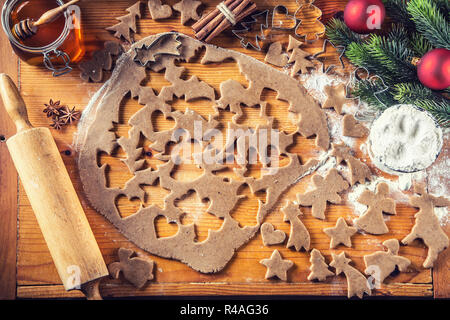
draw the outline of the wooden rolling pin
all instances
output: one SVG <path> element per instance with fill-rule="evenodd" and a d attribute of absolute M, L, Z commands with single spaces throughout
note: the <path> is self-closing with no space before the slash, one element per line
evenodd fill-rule
<path fill-rule="evenodd" d="M 60 277 L 66 290 L 81 289 L 89 299 L 99 298 L 98 290 L 98 279 L 108 275 L 108 271 L 87 219 L 55 142 L 48 128 L 33 128 L 29 121 L 25 104 L 17 88 L 9 76 L 0 73 L 0 89 L 5 108 L 17 127 L 17 134 L 7 140 L 7 145 L 42 232 Z"/>

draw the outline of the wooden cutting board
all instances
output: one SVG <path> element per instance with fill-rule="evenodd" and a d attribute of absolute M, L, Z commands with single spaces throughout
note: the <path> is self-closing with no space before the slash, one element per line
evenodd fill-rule
<path fill-rule="evenodd" d="M 280 246 L 263 247 L 260 234 L 239 250 L 229 265 L 220 273 L 213 275 L 199 274 L 182 263 L 153 256 L 137 248 L 124 237 L 105 219 L 91 208 L 84 198 L 75 160 L 76 155 L 72 147 L 76 127 L 72 126 L 60 131 L 52 131 L 76 189 L 82 200 L 87 216 L 106 262 L 116 261 L 116 252 L 119 247 L 129 247 L 156 260 L 155 280 L 139 291 L 121 280 L 108 280 L 101 287 L 102 296 L 109 297 L 167 295 L 319 295 L 346 296 L 346 282 L 343 276 L 329 278 L 325 283 L 313 283 L 306 279 L 309 272 L 309 255 L 304 252 L 296 252 Z M 9 156 L 4 143 L 0 143 L 0 258 L 0 293 L 0 297 L 19 298 L 82 297 L 80 292 L 65 292 L 63 288 L 27 198 L 21 186 L 17 184 L 17 175 L 9 160 Z M 49 72 L 40 67 L 30 66 L 10 58 L 14 55 L 2 32 L 0 44 L 1 72 L 7 72 L 18 80 L 21 92 L 27 104 L 31 122 L 35 126 L 49 126 L 49 121 L 41 110 L 50 98 L 82 110 L 102 84 L 87 84 L 80 81 L 78 69 L 60 78 L 53 78 Z M 401 273 L 389 278 L 381 289 L 373 291 L 375 295 L 449 297 L 450 290 L 448 283 L 450 275 L 448 264 L 449 250 L 442 254 L 435 270 L 425 270 L 421 266 L 426 256 L 426 248 L 419 243 L 413 246 L 401 247 L 400 254 L 412 260 L 414 272 Z M 101 48 L 103 41 L 115 39 L 104 29 L 116 23 L 114 18 L 125 14 L 125 9 L 135 1 L 99 0 L 82 3 L 82 22 L 87 53 Z M 383 236 L 357 235 L 353 238 L 354 248 L 344 249 L 360 271 L 364 270 L 363 255 L 383 249 L 381 243 L 388 238 L 402 239 L 413 227 L 415 209 L 400 203 L 397 207 L 398 214 L 387 221 L 390 233 Z M 321 230 L 326 227 L 334 226 L 339 216 L 351 217 L 351 207 L 330 205 L 327 210 L 327 220 L 323 222 L 312 218 L 309 208 L 301 208 L 306 216 L 302 219 L 311 234 L 312 246 L 322 251 L 328 263 L 330 259 L 329 240 Z M 288 283 L 264 279 L 265 267 L 258 262 L 262 259 L 267 258 L 276 247 L 285 258 L 295 262 L 295 268 L 290 272 Z M 181 26 L 179 14 L 175 13 L 173 18 L 159 22 L 150 19 L 147 6 L 138 24 L 139 31 L 136 40 L 152 34 L 174 30 L 192 35 L 192 29 Z M 205 204 L 189 196 L 182 205 L 186 212 L 200 215 L 197 225 L 199 240 L 206 237 L 208 228 L 216 229 L 221 226 L 205 212 Z M 210 67 L 194 64 L 195 71 L 209 83 L 217 84 L 229 78 L 238 79 L 243 78 L 233 64 L 223 64 L 212 71 Z M 306 178 L 284 196 L 267 220 L 275 225 L 277 229 L 289 233 L 289 224 L 285 223 L 280 209 L 286 199 L 295 199 L 295 193 L 304 191 L 310 179 Z M 258 196 L 247 193 L 248 198 L 240 204 L 233 216 L 243 224 L 254 224 Z M 124 166 L 117 158 L 101 157 L 100 161 L 110 164 L 109 182 L 111 186 L 121 186 L 129 177 Z M 243 49 L 229 31 L 212 41 L 217 45 L 242 52 L 264 61 L 265 52 Z M 322 9 L 326 21 L 345 6 L 346 0 L 317 0 L 315 4 Z M 275 96 L 268 91 L 266 99 L 275 103 L 270 112 L 288 129 L 287 106 L 275 102 Z M 315 149 L 311 140 L 301 139 L 291 151 L 298 153 L 304 161 L 315 155 Z M 126 134 L 127 127 L 126 121 L 138 105 L 132 101 L 125 105 L 120 121 L 116 128 L 118 134 Z M 13 131 L 3 109 L 0 110 L 0 134 L 9 137 Z M 118 204 L 122 214 L 130 214 L 140 204 L 126 201 Z M 338 61 L 337 51 L 331 50 L 325 54 L 327 63 L 335 65 Z M 274 33 L 270 41 L 281 41 L 287 44 L 289 32 Z M 307 52 L 314 53 L 321 51 L 322 40 L 304 47 Z M 271 8 L 280 2 L 274 1 L 255 1 L 260 9 Z M 162 222 L 157 227 L 161 236 L 170 235 L 173 230 Z M 162 77 L 153 79 L 148 85 L 158 89 L 167 84 Z M 196 173 L 187 167 L 179 170 L 180 177 L 191 177 Z M 281 2 L 294 14 L 297 7 L 295 0 Z M 164 194 L 161 190 L 151 190 L 156 203 L 161 202 Z M 205 1 L 207 12 L 220 1 Z M 250 111 L 245 115 L 249 123 L 255 115 Z M 182 110 L 188 105 L 180 103 L 174 107 Z M 209 106 L 200 106 L 198 110 L 207 112 Z M 167 0 L 168 5 L 177 1 Z"/>

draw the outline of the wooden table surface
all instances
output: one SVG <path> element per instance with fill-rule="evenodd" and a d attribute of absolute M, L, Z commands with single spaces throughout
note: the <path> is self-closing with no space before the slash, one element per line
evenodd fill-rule
<path fill-rule="evenodd" d="M 107 263 L 115 261 L 117 248 L 124 246 L 132 248 L 156 261 L 155 279 L 139 291 L 121 280 L 106 280 L 101 287 L 103 297 L 194 295 L 281 295 L 346 296 L 346 282 L 343 276 L 333 277 L 322 283 L 308 282 L 309 254 L 287 249 L 283 246 L 263 247 L 260 234 L 239 250 L 234 258 L 222 272 L 212 275 L 199 274 L 182 263 L 153 256 L 135 247 L 104 218 L 90 207 L 84 197 L 75 161 L 76 157 L 72 144 L 76 127 L 72 126 L 60 131 L 52 131 L 76 189 L 81 199 L 91 226 Z M 19 182 L 5 144 L 0 142 L 0 298 L 40 298 L 83 297 L 79 291 L 65 292 L 63 288 L 27 198 Z M 0 33 L 0 72 L 8 73 L 18 84 L 27 105 L 31 122 L 35 126 L 49 126 L 49 121 L 41 110 L 50 98 L 82 110 L 101 84 L 87 84 L 80 81 L 78 69 L 60 78 L 55 78 L 41 67 L 30 66 L 17 60 L 3 32 Z M 411 246 L 402 246 L 399 252 L 413 262 L 408 273 L 400 273 L 388 278 L 382 288 L 374 291 L 374 295 L 393 296 L 450 297 L 449 249 L 442 254 L 433 270 L 422 269 L 427 250 L 422 243 L 418 242 Z M 121 16 L 134 1 L 116 0 L 98 0 L 81 2 L 83 27 L 88 55 L 100 47 L 103 41 L 114 39 L 105 29 L 115 23 L 115 17 Z M 358 234 L 353 238 L 353 248 L 344 250 L 360 271 L 364 270 L 363 255 L 383 249 L 381 243 L 388 238 L 401 239 L 408 234 L 414 223 L 414 214 L 417 210 L 404 204 L 397 204 L 397 214 L 387 222 L 390 232 L 382 237 Z M 311 246 L 321 250 L 330 263 L 329 240 L 321 230 L 334 225 L 339 217 L 352 217 L 352 209 L 344 205 L 328 205 L 326 222 L 311 218 L 310 208 L 301 208 L 305 215 L 302 220 L 311 233 Z M 170 19 L 159 22 L 150 19 L 147 5 L 139 22 L 136 40 L 155 33 L 176 30 L 192 36 L 192 29 L 180 25 L 178 12 Z M 268 257 L 276 247 L 285 258 L 295 262 L 295 267 L 289 274 L 288 282 L 264 279 L 265 267 L 258 261 Z M 216 71 L 196 64 L 194 69 L 216 88 L 220 82 L 229 78 L 244 79 L 234 64 L 225 64 Z M 289 224 L 285 223 L 280 209 L 286 199 L 295 200 L 295 193 L 304 191 L 310 180 L 308 176 L 286 193 L 266 221 L 273 223 L 277 228 L 289 234 Z M 239 205 L 233 216 L 244 225 L 255 224 L 258 196 L 242 190 L 249 197 Z M 122 163 L 115 157 L 101 157 L 100 161 L 111 165 L 109 176 L 110 186 L 122 186 L 129 177 Z M 246 53 L 263 61 L 265 53 L 241 48 L 237 39 L 228 32 L 213 40 L 214 44 Z M 276 101 L 273 94 L 267 93 L 265 99 L 277 107 L 270 111 L 278 120 L 282 129 L 289 130 L 286 106 Z M 317 0 L 315 4 L 322 9 L 325 21 L 345 6 L 346 0 Z M 316 151 L 311 140 L 298 138 L 292 151 L 301 155 L 302 160 L 307 160 Z M 199 240 L 205 239 L 209 228 L 219 228 L 220 224 L 208 214 L 203 214 L 197 223 Z M 126 134 L 127 120 L 137 107 L 137 102 L 128 101 L 115 130 L 119 134 Z M 189 197 L 180 205 L 188 214 L 203 213 L 207 207 L 194 197 Z M 0 106 L 0 135 L 7 138 L 15 133 L 14 127 Z M 139 203 L 125 202 L 117 204 L 124 216 L 138 209 Z M 321 40 L 303 47 L 310 53 L 320 52 L 322 44 Z M 160 203 L 165 194 L 159 187 L 151 191 L 156 204 Z M 158 229 L 161 237 L 175 232 L 161 221 Z M 331 50 L 325 55 L 327 63 L 334 64 L 338 61 L 336 51 Z M 285 31 L 274 35 L 271 39 L 287 43 L 289 32 Z M 255 1 L 261 9 L 274 7 L 279 1 Z M 166 84 L 162 76 L 148 83 L 157 90 Z M 193 177 L 197 172 L 188 167 L 180 169 L 179 175 Z M 281 2 L 293 13 L 297 6 L 294 0 Z M 220 1 L 203 1 L 208 11 Z M 200 113 L 209 111 L 210 106 L 200 104 L 197 109 Z M 190 105 L 181 101 L 173 106 L 182 110 Z M 250 123 L 255 116 L 250 109 L 245 119 Z M 177 1 L 166 0 L 171 5 Z M 445 230 L 450 233 L 450 225 Z M 335 252 L 345 249 L 340 247 Z"/>

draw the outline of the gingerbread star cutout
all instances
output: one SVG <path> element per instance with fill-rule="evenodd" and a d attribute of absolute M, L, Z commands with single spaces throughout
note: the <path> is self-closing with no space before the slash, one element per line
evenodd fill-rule
<path fill-rule="evenodd" d="M 342 114 L 342 110 L 344 105 L 348 103 L 351 103 L 353 100 L 346 97 L 346 85 L 342 83 L 336 86 L 325 86 L 324 90 L 327 96 L 327 100 L 325 102 L 322 106 L 323 109 L 328 108 L 334 108 L 334 109 L 338 114 Z"/>
<path fill-rule="evenodd" d="M 184 26 L 190 19 L 197 21 L 201 18 L 197 12 L 198 7 L 203 4 L 202 3 L 202 2 L 194 0 L 182 0 L 174 5 L 173 4 L 173 9 L 181 13 L 181 22 Z"/>
<path fill-rule="evenodd" d="M 330 245 L 330 249 L 336 248 L 339 244 L 343 244 L 348 247 L 352 247 L 351 237 L 357 232 L 357 228 L 348 226 L 344 218 L 340 217 L 337 222 L 336 226 L 332 228 L 326 228 L 322 230 L 331 238 Z"/>
<path fill-rule="evenodd" d="M 264 259 L 259 262 L 268 268 L 265 276 L 266 280 L 275 276 L 279 278 L 280 280 L 287 281 L 287 271 L 293 267 L 294 263 L 289 260 L 283 260 L 281 255 L 278 250 L 274 250 L 272 254 L 270 259 Z"/>

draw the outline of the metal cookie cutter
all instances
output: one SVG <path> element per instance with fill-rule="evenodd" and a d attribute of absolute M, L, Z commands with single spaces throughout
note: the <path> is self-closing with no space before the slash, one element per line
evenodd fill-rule
<path fill-rule="evenodd" d="M 296 0 L 296 2 L 299 6 L 294 15 L 295 18 L 299 21 L 295 29 L 295 35 L 300 38 L 304 37 L 306 42 L 312 43 L 318 40 L 325 32 L 325 26 L 319 20 L 322 16 L 322 12 L 319 8 L 314 5 L 313 4 L 315 0 L 303 0 L 301 5 L 298 1 L 299 0 Z M 308 34 L 304 34 L 302 35 L 298 33 L 298 29 L 302 26 L 302 22 L 303 20 L 297 18 L 299 12 L 304 9 L 307 5 L 308 6 L 313 9 L 318 11 L 321 14 L 316 18 L 315 22 L 321 25 L 323 30 L 319 32 L 315 32 L 315 39 L 312 40 L 308 39 Z"/>
<path fill-rule="evenodd" d="M 351 73 L 349 82 L 347 86 L 348 91 L 349 86 L 353 86 L 356 83 L 364 80 L 372 82 L 372 83 L 376 81 L 381 81 L 382 89 L 378 91 L 373 94 L 375 98 L 379 103 L 387 108 L 388 107 L 379 97 L 379 95 L 387 91 L 388 91 L 389 87 L 385 84 L 384 79 L 376 75 L 370 76 L 369 72 L 366 68 L 362 67 L 357 67 Z M 378 113 L 378 111 L 362 111 L 358 110 L 355 114 L 355 119 L 362 121 L 370 121 L 374 119 Z M 363 78 L 358 75 L 358 71 L 364 71 L 367 77 Z M 358 99 L 358 106 L 361 102 L 360 99 L 361 98 L 357 97 L 352 99 Z"/>
<path fill-rule="evenodd" d="M 287 7 L 283 5 L 278 5 L 274 7 L 272 14 L 272 26 L 271 24 L 272 29 L 287 30 L 292 30 L 296 29 L 298 21 L 299 20 L 292 15 L 289 15 L 289 11 Z M 287 20 L 290 20 L 295 22 L 294 26 L 292 27 L 283 27 L 283 21 L 278 21 L 278 23 L 274 23 L 276 22 L 276 15 L 279 14 L 283 14 L 283 12 Z"/>
<path fill-rule="evenodd" d="M 342 68 L 345 69 L 345 65 L 343 59 L 343 58 L 345 51 L 345 47 L 343 46 L 335 46 L 329 39 L 325 39 L 323 44 L 322 51 L 319 52 L 313 55 L 313 58 L 321 63 L 322 67 L 322 72 L 326 74 L 335 68 L 336 68 L 336 65 L 331 65 L 326 68 L 325 69 L 325 64 L 324 62 L 319 60 L 318 57 L 323 54 L 327 52 L 327 45 L 329 44 L 339 52 L 340 52 L 339 59 Z"/>
<path fill-rule="evenodd" d="M 264 34 L 264 30 L 269 28 L 269 9 L 264 11 L 257 14 L 251 15 L 253 21 L 247 22 L 243 22 L 241 23 L 244 29 L 236 30 L 232 30 L 232 32 L 240 41 L 242 47 L 247 48 L 250 46 L 257 51 L 261 51 L 261 46 L 259 42 L 261 40 L 267 40 Z M 256 24 L 258 22 L 257 17 L 264 16 L 265 23 L 260 25 L 260 35 L 256 35 L 255 40 L 256 47 L 252 42 L 246 41 L 246 37 L 241 36 L 241 34 L 246 34 L 252 29 L 252 25 Z"/>

